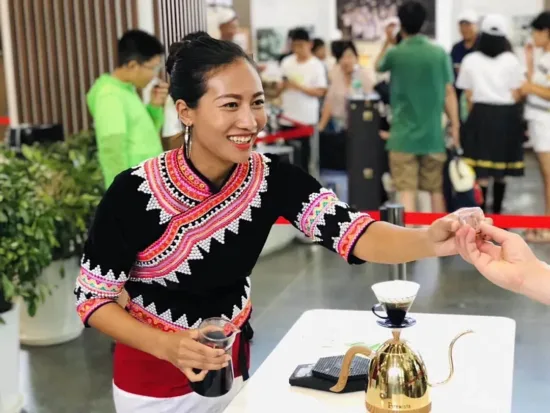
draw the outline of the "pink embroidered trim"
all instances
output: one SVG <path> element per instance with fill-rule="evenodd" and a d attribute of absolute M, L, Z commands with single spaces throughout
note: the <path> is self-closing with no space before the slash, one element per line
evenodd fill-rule
<path fill-rule="evenodd" d="M 77 306 L 77 311 L 82 321 L 86 323 L 91 314 L 95 311 L 100 307 L 108 303 L 114 302 L 114 300 L 107 298 L 93 298 L 88 300 L 87 300 Z"/>
<path fill-rule="evenodd" d="M 188 329 L 174 323 L 169 322 L 144 308 L 140 305 L 132 301 L 130 301 L 126 307 L 130 315 L 139 321 L 166 332 L 174 332 Z M 252 308 L 251 302 L 249 299 L 246 305 L 237 316 L 234 317 L 231 321 L 235 326 L 240 328 L 248 318 Z M 195 323 L 192 328 L 196 328 L 199 326 Z M 186 319 L 183 315 L 182 317 Z"/>
<path fill-rule="evenodd" d="M 183 193 L 192 198 L 201 201 L 210 195 L 210 191 L 208 186 L 200 177 L 195 174 L 189 165 L 184 155 L 183 147 L 169 153 L 166 158 L 166 163 L 167 171 L 172 183 Z"/>
<path fill-rule="evenodd" d="M 105 298 L 116 299 L 123 289 L 126 279 L 125 277 L 117 281 L 107 279 L 105 275 L 96 275 L 85 268 L 81 267 L 80 273 L 77 279 L 77 285 L 80 285 L 85 291 L 93 293 L 96 297 Z"/>
<path fill-rule="evenodd" d="M 252 162 L 245 164 L 237 170 L 234 176 L 221 192 L 206 200 L 196 207 L 177 216 L 172 219 L 162 237 L 137 255 L 137 262 L 148 262 L 159 256 L 171 246 L 177 244 L 175 251 L 157 265 L 145 267 L 135 266 L 132 271 L 132 277 L 149 278 L 155 278 L 162 274 L 169 274 L 190 257 L 199 242 L 212 237 L 219 231 L 229 227 L 250 207 L 260 190 L 264 179 L 263 165 L 263 159 L 260 154 L 252 153 Z M 243 185 L 247 178 L 252 180 L 240 194 L 238 202 L 232 202 L 212 213 L 215 208 L 224 203 L 229 197 L 234 195 Z M 189 226 L 186 230 L 181 241 L 176 241 L 181 226 Z M 203 223 L 195 226 L 189 225 L 198 222 L 203 219 Z M 205 217 L 212 218 L 205 221 Z M 252 173 L 248 172 L 252 167 Z"/>
<path fill-rule="evenodd" d="M 340 237 L 337 239 L 336 250 L 344 259 L 348 260 L 351 253 L 352 253 L 358 239 L 363 233 L 365 228 L 374 221 L 368 214 L 358 212 L 356 217 L 351 216 L 353 213 L 349 213 L 353 220 L 346 225 L 343 225 Z"/>
<path fill-rule="evenodd" d="M 319 225 L 324 224 L 324 218 L 327 213 L 331 213 L 334 214 L 334 207 L 340 202 L 334 193 L 328 191 L 326 192 L 322 192 L 318 194 L 311 194 L 315 197 L 312 200 L 310 196 L 310 202 L 303 211 L 301 217 L 299 217 L 299 227 L 308 237 L 313 238 L 317 235 L 316 230 Z"/>

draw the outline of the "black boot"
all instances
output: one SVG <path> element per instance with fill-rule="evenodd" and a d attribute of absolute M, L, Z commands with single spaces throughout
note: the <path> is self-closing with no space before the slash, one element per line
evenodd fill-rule
<path fill-rule="evenodd" d="M 488 190 L 488 186 L 482 186 L 480 185 L 483 197 L 483 202 L 480 206 L 484 213 L 486 212 L 487 196 Z"/>
<path fill-rule="evenodd" d="M 502 206 L 506 187 L 506 183 L 502 181 L 495 181 L 493 184 L 493 213 L 497 214 L 501 214 L 502 210 Z"/>

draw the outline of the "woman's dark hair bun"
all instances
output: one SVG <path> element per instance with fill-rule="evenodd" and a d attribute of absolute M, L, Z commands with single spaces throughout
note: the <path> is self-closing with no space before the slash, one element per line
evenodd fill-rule
<path fill-rule="evenodd" d="M 211 40 L 211 36 L 207 33 L 203 31 L 198 31 L 196 32 L 189 33 L 181 40 L 184 42 L 188 41 L 191 42 L 203 39 L 204 38 L 210 38 Z"/>
<path fill-rule="evenodd" d="M 179 50 L 183 45 L 183 42 L 179 41 L 180 42 L 175 42 L 170 45 L 169 50 L 168 56 L 166 60 L 165 66 L 167 74 L 170 75 L 176 61 L 176 56 Z"/>
<path fill-rule="evenodd" d="M 180 49 L 184 47 L 191 47 L 195 41 L 199 41 L 202 39 L 207 39 L 212 37 L 209 34 L 203 31 L 199 31 L 197 32 L 189 33 L 180 41 L 175 42 L 171 44 L 169 48 L 168 55 L 165 66 L 166 68 L 166 72 L 170 75 L 177 59 L 177 55 Z"/>
<path fill-rule="evenodd" d="M 166 62 L 167 70 L 170 75 L 170 94 L 174 102 L 181 99 L 191 108 L 196 108 L 201 97 L 206 93 L 208 77 L 215 71 L 240 59 L 246 60 L 255 68 L 255 64 L 242 48 L 233 42 L 215 39 L 202 30 L 186 35 L 175 49 L 175 54 L 170 49 L 170 55 Z"/>

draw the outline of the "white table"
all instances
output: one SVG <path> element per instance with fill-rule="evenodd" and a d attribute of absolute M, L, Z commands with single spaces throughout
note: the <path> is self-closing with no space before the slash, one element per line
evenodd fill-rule
<path fill-rule="evenodd" d="M 447 359 L 448 345 L 457 334 L 470 328 L 476 333 L 464 336 L 456 343 L 454 352 L 455 374 L 450 383 L 431 389 L 433 413 L 457 413 L 472 412 L 495 413 L 511 413 L 512 404 L 513 370 L 514 365 L 515 321 L 505 318 L 495 317 L 425 314 L 410 314 L 418 321 L 415 326 L 404 330 L 402 335 L 422 356 L 427 366 L 430 382 L 438 382 L 447 377 L 449 367 Z M 371 311 L 312 310 L 303 314 L 227 408 L 224 413 L 280 412 L 351 413 L 365 413 L 364 392 L 335 394 L 289 386 L 288 379 L 298 364 L 314 363 L 320 357 L 343 354 L 353 343 L 362 342 L 368 345 L 382 342 L 391 337 L 390 331 L 377 325 Z"/>

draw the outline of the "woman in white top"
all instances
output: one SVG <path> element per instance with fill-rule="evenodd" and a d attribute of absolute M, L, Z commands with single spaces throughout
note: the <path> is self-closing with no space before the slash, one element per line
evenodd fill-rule
<path fill-rule="evenodd" d="M 532 23 L 533 45 L 529 45 L 526 49 L 526 56 L 528 72 L 528 80 L 524 85 L 522 89 L 523 94 L 527 96 L 525 115 L 528 122 L 530 142 L 537 157 L 544 185 L 545 197 L 545 214 L 550 216 L 550 12 L 542 12 Z M 526 238 L 528 242 L 550 242 L 550 231 L 545 229 L 527 231 Z M 542 53 L 535 62 L 533 46 L 541 49 Z"/>
<path fill-rule="evenodd" d="M 489 180 L 493 180 L 493 212 L 497 214 L 501 213 L 505 190 L 505 176 L 523 176 L 524 169 L 523 152 L 522 107 L 517 103 L 521 97 L 520 89 L 525 79 L 525 74 L 518 59 L 512 52 L 510 43 L 506 37 L 507 27 L 505 17 L 498 15 L 487 15 L 481 24 L 481 34 L 477 50 L 464 58 L 457 80 L 457 87 L 466 91 L 470 112 L 461 134 L 461 144 L 464 149 L 464 160 L 474 168 L 485 199 L 488 191 Z M 485 200 L 482 206 L 485 212 Z"/>

